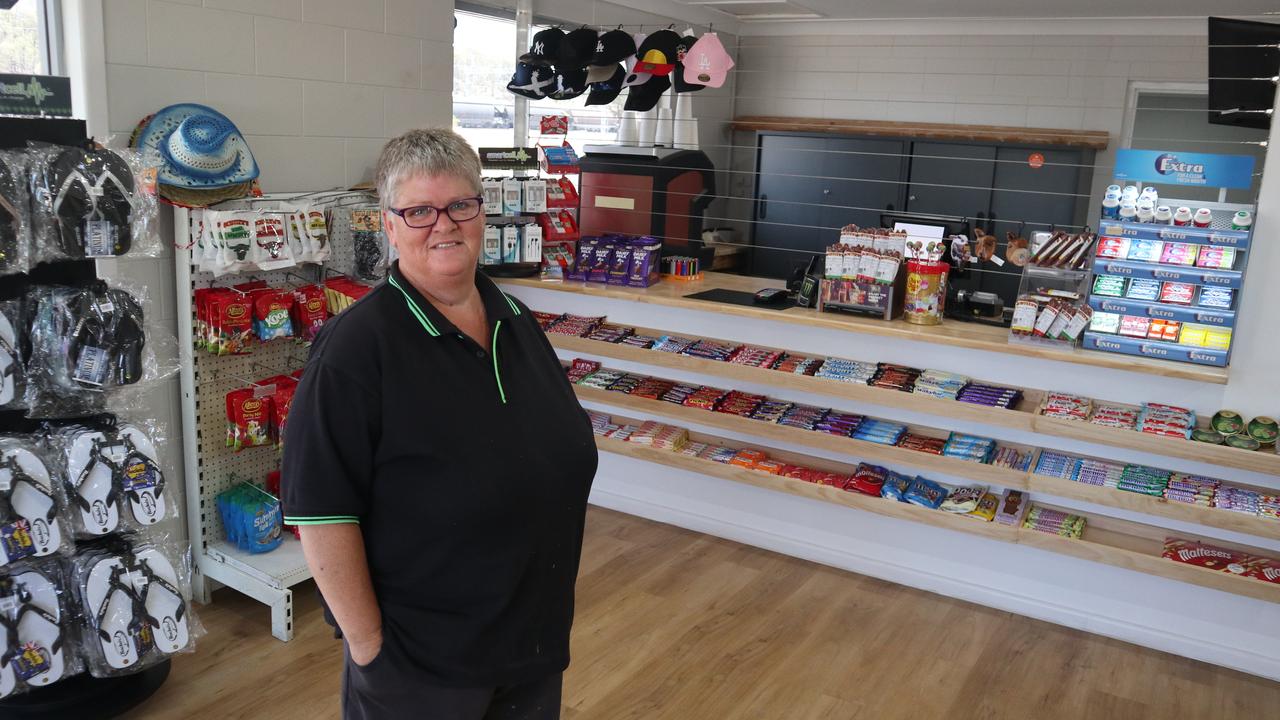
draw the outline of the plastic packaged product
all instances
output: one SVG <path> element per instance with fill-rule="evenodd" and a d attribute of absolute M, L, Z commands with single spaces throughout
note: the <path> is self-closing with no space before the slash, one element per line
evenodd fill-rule
<path fill-rule="evenodd" d="M 988 492 L 982 495 L 974 509 L 964 516 L 987 522 L 992 521 L 999 506 L 1000 499 Z"/>
<path fill-rule="evenodd" d="M 77 640 L 77 623 L 69 608 L 64 570 L 60 560 L 22 563 L 0 569 L 0 658 L 0 698 L 51 685 L 83 671 Z"/>
<path fill-rule="evenodd" d="M 937 509 L 948 496 L 948 490 L 938 483 L 926 479 L 918 476 L 912 482 L 903 496 L 906 501 L 910 503 L 933 509 Z"/>
<path fill-rule="evenodd" d="M 83 614 L 83 650 L 90 673 L 97 678 L 128 674 L 161 661 L 172 654 L 192 651 L 194 640 L 204 631 L 189 604 L 191 563 L 189 553 L 179 551 L 163 539 L 135 544 L 126 539 L 110 538 L 85 546 L 70 563 L 69 584 Z"/>
<path fill-rule="evenodd" d="M 987 492 L 986 486 L 967 486 L 953 489 L 939 507 L 942 511 L 965 514 L 975 511 L 979 502 Z"/>
<path fill-rule="evenodd" d="M 34 236 L 32 262 L 132 255 L 158 256 L 162 249 L 159 237 L 155 172 L 159 166 L 158 157 L 131 150 L 116 150 L 100 147 L 55 146 L 39 144 L 32 147 L 31 177 Z"/>
<path fill-rule="evenodd" d="M 99 281 L 88 287 L 36 286 L 29 293 L 31 358 L 27 365 L 26 401 L 32 417 L 60 417 L 93 414 L 104 409 L 106 391 L 137 383 L 146 375 L 157 378 L 162 373 L 147 345 L 142 303 L 136 295 L 121 288 L 112 288 Z"/>
<path fill-rule="evenodd" d="M 906 493 L 914 480 L 910 477 L 896 472 L 890 471 L 882 486 L 881 493 L 882 497 L 897 500 L 902 502 L 906 502 Z"/>
<path fill-rule="evenodd" d="M 178 511 L 160 465 L 157 447 L 164 439 L 162 429 L 153 422 L 122 422 L 110 416 L 103 416 L 96 419 L 47 427 L 50 447 L 58 453 L 75 532 L 79 537 L 98 537 L 123 529 L 139 530 L 154 527 L 163 520 L 177 515 Z"/>
<path fill-rule="evenodd" d="M 247 483 L 242 483 L 220 494 L 217 499 L 217 505 L 229 541 L 241 550 L 253 554 L 267 553 L 275 549 L 283 542 L 282 529 L 282 513 L 279 500 L 258 486 Z"/>
<path fill-rule="evenodd" d="M 30 255 L 32 236 L 29 190 L 30 184 L 28 178 L 31 155 L 25 152 L 0 150 L 0 274 L 24 273 L 30 266 Z"/>
<path fill-rule="evenodd" d="M 25 331 L 23 321 L 22 300 L 0 301 L 0 409 L 17 409 L 25 406 L 25 365 L 21 356 L 22 340 L 18 332 Z"/>
<path fill-rule="evenodd" d="M 1157 300 L 1162 284 L 1158 281 L 1139 278 L 1135 278 L 1130 282 L 1128 290 L 1125 296 L 1131 299 L 1149 301 L 1153 301 Z"/>
<path fill-rule="evenodd" d="M 1125 277 L 1105 275 L 1099 275 L 1094 279 L 1093 290 L 1093 294 L 1098 295 L 1114 297 L 1120 297 L 1124 295 L 1126 281 Z"/>
<path fill-rule="evenodd" d="M 1028 509 L 1029 503 L 1024 493 L 1018 490 L 1007 489 L 1000 498 L 995 517 L 995 522 L 1011 527 L 1020 527 Z"/>
<path fill-rule="evenodd" d="M 0 435 L 0 496 L 4 501 L 0 507 L 0 565 L 8 565 L 26 560 L 43 558 L 59 553 L 69 554 L 72 549 L 71 526 L 68 522 L 67 502 L 55 474 L 51 471 L 35 436 Z"/>

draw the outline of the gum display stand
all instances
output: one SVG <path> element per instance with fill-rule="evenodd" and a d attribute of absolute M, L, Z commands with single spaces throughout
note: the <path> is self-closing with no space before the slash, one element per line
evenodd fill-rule
<path fill-rule="evenodd" d="M 87 720 L 119 714 L 144 702 L 162 685 L 169 674 L 171 663 L 167 659 L 133 675 L 110 678 L 96 678 L 85 672 L 52 685 L 0 701 L 0 719 L 27 720 L 37 718 L 82 718 Z M 88 141 L 84 120 L 43 118 L 0 117 L 0 148 L 23 148 L 28 140 L 66 145 L 79 145 Z M 86 285 L 97 278 L 96 262 L 91 259 L 42 264 L 25 273 L 0 277 L 0 300 L 22 296 L 32 284 Z M 33 432 L 39 423 L 26 419 L 22 411 L 2 411 L 0 415 L 0 432 Z"/>

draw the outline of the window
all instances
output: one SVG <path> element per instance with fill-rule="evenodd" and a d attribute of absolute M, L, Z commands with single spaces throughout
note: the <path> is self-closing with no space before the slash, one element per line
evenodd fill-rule
<path fill-rule="evenodd" d="M 567 139 L 579 152 L 583 143 L 600 144 L 611 144 L 616 142 L 625 95 L 621 95 L 608 105 L 585 105 L 589 92 L 570 100 L 560 101 L 548 99 L 537 100 L 529 102 L 529 135 L 531 142 L 540 137 L 540 120 L 543 115 L 567 115 L 570 119 Z M 534 25 L 530 32 L 530 37 L 551 26 L 545 25 Z M 542 138 L 543 144 L 554 144 L 555 138 Z"/>
<path fill-rule="evenodd" d="M 474 147 L 500 147 L 514 145 L 516 121 L 514 96 L 505 88 L 515 68 L 517 27 L 514 19 L 459 9 L 455 14 L 453 90 L 453 128 Z M 623 102 L 620 98 L 608 106 L 586 106 L 586 93 L 569 101 L 531 100 L 528 104 L 528 143 L 558 144 L 559 137 L 540 136 L 540 121 L 543 115 L 567 115 L 570 119 L 568 139 L 580 151 L 583 143 L 606 144 L 616 141 Z M 529 31 L 530 36 L 548 26 L 535 24 Z"/>
<path fill-rule="evenodd" d="M 48 74 L 50 68 L 48 43 L 46 33 L 46 9 L 44 0 L 19 0 L 10 10 L 0 11 L 0 73 L 29 74 Z"/>
<path fill-rule="evenodd" d="M 453 87 L 453 126 L 474 148 L 511 146 L 514 141 L 514 96 L 505 88 L 513 72 L 516 41 L 516 25 L 514 20 L 458 10 L 455 15 Z"/>

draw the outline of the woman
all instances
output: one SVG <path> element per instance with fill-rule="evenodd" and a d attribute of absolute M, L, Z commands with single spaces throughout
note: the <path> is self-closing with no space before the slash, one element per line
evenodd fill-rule
<path fill-rule="evenodd" d="M 387 143 L 378 162 L 377 181 L 386 233 L 400 254 L 385 283 L 325 325 L 315 342 L 291 409 L 283 462 L 283 496 L 287 522 L 300 526 L 303 549 L 327 608 L 346 642 L 343 694 L 344 717 L 476 720 L 559 718 L 561 674 L 569 662 L 568 646 L 587 499 L 597 460 L 592 429 L 533 313 L 476 270 L 484 229 L 478 157 L 461 137 L 448 130 L 414 130 Z"/>

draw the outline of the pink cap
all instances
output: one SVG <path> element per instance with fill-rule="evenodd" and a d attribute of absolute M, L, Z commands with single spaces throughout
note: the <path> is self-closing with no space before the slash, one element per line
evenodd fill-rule
<path fill-rule="evenodd" d="M 688 83 L 705 85 L 715 88 L 721 87 L 725 82 L 728 72 L 735 64 L 724 48 L 716 33 L 706 33 L 689 48 L 684 59 L 684 80 Z"/>

